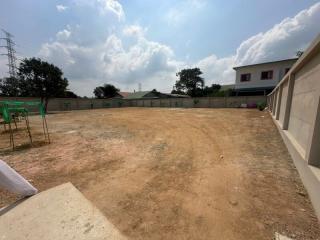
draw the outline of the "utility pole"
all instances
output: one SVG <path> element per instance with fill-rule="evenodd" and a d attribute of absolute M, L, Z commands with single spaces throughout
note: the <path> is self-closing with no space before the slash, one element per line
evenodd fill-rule
<path fill-rule="evenodd" d="M 8 61 L 9 73 L 10 78 L 16 78 L 16 58 L 15 54 L 16 52 L 14 48 L 15 44 L 13 40 L 12 41 L 13 35 L 6 31 L 2 29 L 2 30 L 5 35 L 5 37 L 4 38 L 0 38 L 6 41 L 6 45 L 4 46 L 0 46 L 0 47 L 8 49 L 6 54 L 2 54 L 0 55 L 5 55 L 8 57 Z"/>

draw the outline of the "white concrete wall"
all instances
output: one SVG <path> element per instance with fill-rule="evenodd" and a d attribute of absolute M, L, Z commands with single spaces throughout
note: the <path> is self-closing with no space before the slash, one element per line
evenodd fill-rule
<path fill-rule="evenodd" d="M 294 87 L 293 92 L 291 109 L 289 121 L 289 125 L 288 130 L 305 152 L 307 150 L 308 140 L 312 134 L 313 128 L 313 121 L 315 118 L 316 110 L 318 106 L 320 83 L 320 54 L 319 54 L 308 63 L 298 72 L 295 75 Z"/>
<path fill-rule="evenodd" d="M 276 87 L 268 97 L 268 105 L 272 116 L 285 142 L 297 168 L 310 197 L 317 214 L 320 220 L 320 34 L 312 43 L 309 47 L 287 74 Z"/>
<path fill-rule="evenodd" d="M 251 66 L 243 67 L 236 69 L 236 82 L 235 89 L 249 88 L 268 87 L 272 87 L 276 86 L 283 77 L 285 74 L 285 70 L 286 68 L 290 68 L 294 64 L 295 60 L 287 60 L 289 61 L 284 61 L 272 63 L 268 63 L 256 65 Z M 261 80 L 261 72 L 264 71 L 270 71 L 268 70 L 273 70 L 273 79 L 263 80 Z M 247 73 L 251 73 L 251 80 L 247 82 L 240 82 L 241 74 L 245 74 Z"/>

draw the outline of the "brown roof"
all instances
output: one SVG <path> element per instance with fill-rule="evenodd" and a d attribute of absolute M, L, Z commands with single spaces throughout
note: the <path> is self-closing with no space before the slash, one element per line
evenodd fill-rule
<path fill-rule="evenodd" d="M 124 98 L 128 97 L 129 94 L 131 94 L 131 92 L 118 92 L 119 96 L 120 95 Z"/>

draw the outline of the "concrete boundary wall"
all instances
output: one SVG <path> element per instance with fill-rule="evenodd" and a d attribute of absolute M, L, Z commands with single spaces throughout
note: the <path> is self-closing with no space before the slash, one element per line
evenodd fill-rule
<path fill-rule="evenodd" d="M 270 113 L 289 151 L 298 170 L 302 180 L 308 192 L 318 217 L 320 220 L 320 35 L 319 35 L 274 89 L 268 96 L 267 101 Z"/>
<path fill-rule="evenodd" d="M 131 107 L 156 107 L 179 108 L 235 108 L 240 107 L 241 104 L 255 104 L 267 101 L 266 96 L 251 96 L 243 97 L 237 96 L 235 97 L 212 97 L 190 98 L 173 98 L 151 99 L 94 99 L 72 98 L 58 98 L 50 99 L 48 105 L 48 111 L 63 111 L 80 110 L 91 109 L 108 108 Z M 30 101 L 41 100 L 38 98 L 23 98 L 19 97 L 15 98 L 9 97 L 0 97 L 0 101 L 7 100 L 26 101 Z"/>

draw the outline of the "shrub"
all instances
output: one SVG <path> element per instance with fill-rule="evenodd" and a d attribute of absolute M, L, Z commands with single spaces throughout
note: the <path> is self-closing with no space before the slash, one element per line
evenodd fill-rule
<path fill-rule="evenodd" d="M 258 103 L 257 104 L 257 108 L 261 111 L 263 111 L 265 109 L 266 105 L 266 103 L 264 102 L 260 102 Z"/>

